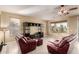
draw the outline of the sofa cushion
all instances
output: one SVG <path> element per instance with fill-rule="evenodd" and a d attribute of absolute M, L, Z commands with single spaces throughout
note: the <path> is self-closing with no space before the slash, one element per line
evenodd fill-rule
<path fill-rule="evenodd" d="M 67 40 L 71 38 L 71 36 L 66 36 L 62 38 L 63 40 Z"/>
<path fill-rule="evenodd" d="M 49 47 L 50 47 L 57 51 L 58 49 L 58 47 L 51 43 L 46 46 Z"/>
<path fill-rule="evenodd" d="M 59 47 L 59 44 L 49 41 L 51 43 L 57 47 Z"/>
<path fill-rule="evenodd" d="M 19 34 L 15 37 L 22 38 L 24 36 L 21 34 Z"/>
<path fill-rule="evenodd" d="M 67 40 L 64 40 L 62 39 L 59 44 L 59 47 L 63 47 L 64 45 L 68 43 Z"/>
<path fill-rule="evenodd" d="M 26 40 L 27 40 L 27 37 L 22 37 Z"/>
<path fill-rule="evenodd" d="M 22 38 L 22 40 L 26 43 L 27 43 L 26 39 Z"/>
<path fill-rule="evenodd" d="M 73 41 L 76 37 L 76 34 L 72 34 L 68 36 L 62 38 L 63 40 L 67 40 L 69 42 Z"/>
<path fill-rule="evenodd" d="M 31 40 L 31 38 L 29 37 L 27 37 L 27 40 Z"/>

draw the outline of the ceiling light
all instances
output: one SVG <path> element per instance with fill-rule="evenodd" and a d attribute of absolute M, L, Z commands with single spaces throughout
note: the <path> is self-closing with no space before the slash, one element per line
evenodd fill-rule
<path fill-rule="evenodd" d="M 64 15 L 68 14 L 68 10 L 65 8 L 63 7 L 62 6 L 58 12 L 58 15 Z"/>

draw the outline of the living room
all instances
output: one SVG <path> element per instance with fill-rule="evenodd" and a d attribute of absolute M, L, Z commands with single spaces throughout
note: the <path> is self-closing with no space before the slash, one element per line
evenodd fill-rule
<path fill-rule="evenodd" d="M 1 52 L 1 54 L 23 54 L 21 53 L 26 54 L 26 53 L 29 54 L 51 54 L 49 53 L 55 54 L 53 53 L 58 54 L 65 54 L 63 53 L 68 54 L 66 53 L 70 54 L 74 54 L 75 52 L 75 54 L 79 53 L 79 49 L 78 47 L 79 45 L 77 37 L 78 39 L 78 33 L 79 29 L 78 25 L 79 19 L 78 21 L 79 15 L 78 17 L 79 6 L 73 5 L 74 6 L 70 5 L 40 5 L 42 6 L 38 5 L 17 5 L 19 6 L 15 5 L 16 6 L 8 5 L 10 6 L 6 5 L 0 5 L 0 33 L 1 37 L 0 38 L 0 42 L 2 47 Z M 71 38 L 69 39 L 70 38 L 66 39 L 70 42 L 66 42 L 67 44 L 68 45 L 66 47 L 59 50 L 56 50 L 54 49 L 54 52 L 53 49 L 54 48 L 56 48 L 54 47 L 52 47 L 52 51 L 49 50 L 50 44 L 51 42 L 51 46 L 55 40 L 56 42 L 61 41 L 63 40 L 61 39 L 67 36 Z M 28 41 L 30 46 L 28 46 L 28 47 L 27 46 L 23 47 L 24 45 L 24 43 L 22 45 L 21 37 L 22 37 L 24 36 L 23 40 L 26 39 L 31 40 L 29 41 Z M 60 50 L 63 50 L 66 49 L 66 51 L 62 52 Z M 34 46 L 32 49 L 32 45 Z M 73 38 L 76 37 L 75 39 Z M 27 41 L 23 41 L 25 42 Z M 26 47 L 27 47 L 27 48 L 24 48 Z M 29 47 L 29 49 L 27 49 L 28 48 Z M 65 11 L 67 12 L 64 12 Z M 60 12 L 62 13 L 59 13 Z M 66 48 L 67 47 L 67 50 Z"/>

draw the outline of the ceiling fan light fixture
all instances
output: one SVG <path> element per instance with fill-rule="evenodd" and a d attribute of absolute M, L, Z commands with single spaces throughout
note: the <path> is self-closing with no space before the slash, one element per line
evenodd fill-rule
<path fill-rule="evenodd" d="M 58 15 L 65 15 L 69 13 L 68 10 L 63 7 L 60 7 L 62 8 L 58 11 Z"/>
<path fill-rule="evenodd" d="M 58 12 L 58 15 L 62 15 L 62 12 Z"/>
<path fill-rule="evenodd" d="M 60 5 L 60 7 L 58 11 L 58 15 L 61 16 L 65 15 L 63 16 L 65 16 L 71 13 L 70 11 L 72 11 L 78 9 L 78 7 L 74 7 L 68 8 L 70 7 L 65 7 L 65 5 Z"/>

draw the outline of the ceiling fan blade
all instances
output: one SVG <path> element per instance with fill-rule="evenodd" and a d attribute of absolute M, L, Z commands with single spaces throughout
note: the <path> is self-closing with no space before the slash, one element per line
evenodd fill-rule
<path fill-rule="evenodd" d="M 76 7 L 69 9 L 69 11 L 79 9 Z"/>

